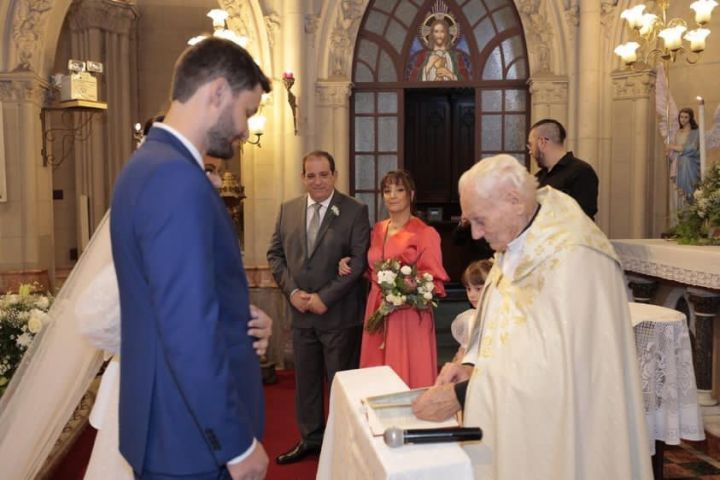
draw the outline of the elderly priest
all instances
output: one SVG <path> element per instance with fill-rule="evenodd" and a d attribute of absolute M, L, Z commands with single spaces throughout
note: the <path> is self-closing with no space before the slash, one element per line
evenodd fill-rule
<path fill-rule="evenodd" d="M 621 266 L 608 239 L 568 195 L 548 187 L 536 190 L 536 181 L 517 160 L 507 154 L 484 159 L 462 175 L 459 184 L 463 217 L 470 223 L 473 238 L 485 237 L 497 254 L 471 329 L 470 345 L 462 364 L 446 364 L 435 386 L 416 400 L 412 408 L 420 419 L 443 420 L 463 408 L 465 426 L 480 426 L 485 433 L 482 442 L 465 444 L 477 479 L 650 479 L 652 474 L 635 347 Z"/>

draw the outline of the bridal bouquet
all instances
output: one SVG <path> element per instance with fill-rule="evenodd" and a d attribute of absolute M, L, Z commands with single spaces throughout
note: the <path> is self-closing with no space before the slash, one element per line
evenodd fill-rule
<path fill-rule="evenodd" d="M 52 297 L 41 293 L 39 285 L 22 284 L 17 294 L 9 293 L 0 296 L 0 397 L 4 392 L 6 387 L 19 365 L 24 353 L 32 343 L 33 339 L 48 323 L 50 319 L 47 313 L 52 302 Z"/>
<path fill-rule="evenodd" d="M 720 245 L 720 162 L 707 171 L 705 178 L 698 187 L 693 196 L 693 201 L 685 210 L 680 213 L 678 225 L 673 230 L 673 236 L 682 244 L 707 245 Z"/>
<path fill-rule="evenodd" d="M 380 332 L 384 330 L 386 316 L 396 310 L 404 308 L 413 308 L 422 310 L 437 306 L 437 300 L 433 293 L 434 289 L 433 276 L 429 273 L 419 273 L 414 265 L 403 264 L 395 259 L 387 259 L 376 264 L 377 280 L 381 290 L 382 301 L 379 307 L 369 318 L 365 327 L 366 331 L 370 333 Z"/>

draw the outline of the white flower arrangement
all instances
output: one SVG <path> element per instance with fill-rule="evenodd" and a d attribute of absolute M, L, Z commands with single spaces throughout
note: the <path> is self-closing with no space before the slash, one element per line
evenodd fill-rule
<path fill-rule="evenodd" d="M 376 266 L 377 274 L 377 281 L 381 290 L 382 300 L 380 306 L 368 319 L 365 329 L 370 333 L 383 332 L 387 315 L 400 308 L 414 308 L 420 310 L 428 309 L 437 306 L 437 301 L 433 292 L 435 288 L 433 276 L 429 273 L 418 273 L 414 265 L 401 264 L 397 259 L 390 259 L 379 262 Z"/>
<path fill-rule="evenodd" d="M 693 195 L 693 202 L 684 210 L 680 213 L 678 225 L 673 230 L 672 235 L 680 243 L 702 245 L 720 245 L 720 162 L 708 170 L 707 174 L 696 190 Z"/>
<path fill-rule="evenodd" d="M 41 293 L 38 285 L 23 284 L 19 288 L 19 292 L 15 294 L 8 293 L 0 296 L 0 397 L 4 392 L 6 387 L 19 365 L 23 355 L 32 343 L 34 337 L 48 325 L 50 318 L 47 313 L 53 300 L 52 296 Z"/>
<path fill-rule="evenodd" d="M 340 215 L 340 211 L 337 205 L 332 205 L 330 208 L 331 212 L 337 217 Z"/>

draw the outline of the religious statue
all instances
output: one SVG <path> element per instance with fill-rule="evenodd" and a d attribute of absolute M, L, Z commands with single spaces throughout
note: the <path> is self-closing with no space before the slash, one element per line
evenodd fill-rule
<path fill-rule="evenodd" d="M 655 89 L 655 100 L 659 131 L 665 140 L 667 157 L 669 162 L 668 218 L 670 226 L 676 225 L 679 213 L 694 201 L 694 193 L 703 178 L 701 171 L 704 160 L 701 145 L 706 152 L 720 147 L 720 105 L 717 106 L 712 119 L 712 125 L 707 131 L 704 127 L 704 102 L 700 96 L 700 111 L 699 122 L 696 122 L 694 109 L 687 107 L 679 110 L 669 89 L 668 80 L 664 66 L 658 65 Z"/>
<path fill-rule="evenodd" d="M 425 48 L 417 49 L 410 57 L 407 70 L 407 76 L 409 80 L 429 81 L 453 81 L 470 79 L 471 68 L 468 54 L 460 49 L 454 48 L 457 44 L 460 37 L 458 24 L 452 14 L 448 12 L 448 8 L 443 2 L 438 1 L 420 26 L 419 38 Z"/>
<path fill-rule="evenodd" d="M 678 128 L 671 143 L 666 144 L 666 152 L 670 161 L 670 177 L 677 187 L 679 196 L 679 206 L 685 202 L 690 203 L 700 178 L 699 130 L 695 118 L 693 109 L 687 107 L 680 110 L 678 116 Z"/>

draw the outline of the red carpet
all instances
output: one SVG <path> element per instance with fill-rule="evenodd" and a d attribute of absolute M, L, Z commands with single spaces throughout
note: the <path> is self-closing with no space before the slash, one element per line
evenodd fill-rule
<path fill-rule="evenodd" d="M 275 463 L 275 457 L 293 447 L 300 437 L 296 422 L 294 397 L 295 393 L 295 384 L 294 371 L 277 371 L 278 383 L 265 387 L 266 411 L 266 427 L 264 445 L 270 459 L 270 466 L 268 471 L 267 480 L 306 480 L 315 479 L 318 463 L 318 457 L 309 457 L 298 463 L 280 466 Z"/>
<path fill-rule="evenodd" d="M 293 371 L 277 371 L 278 383 L 264 387 L 266 403 L 266 425 L 265 438 L 263 444 L 270 460 L 268 474 L 266 478 L 270 480 L 306 480 L 315 479 L 317 468 L 317 457 L 310 457 L 295 464 L 280 466 L 275 463 L 275 457 L 291 448 L 299 439 L 299 433 L 296 425 L 294 401 L 295 381 Z M 91 451 L 96 431 L 88 425 L 68 454 L 61 462 L 50 477 L 51 480 L 82 480 Z"/>

